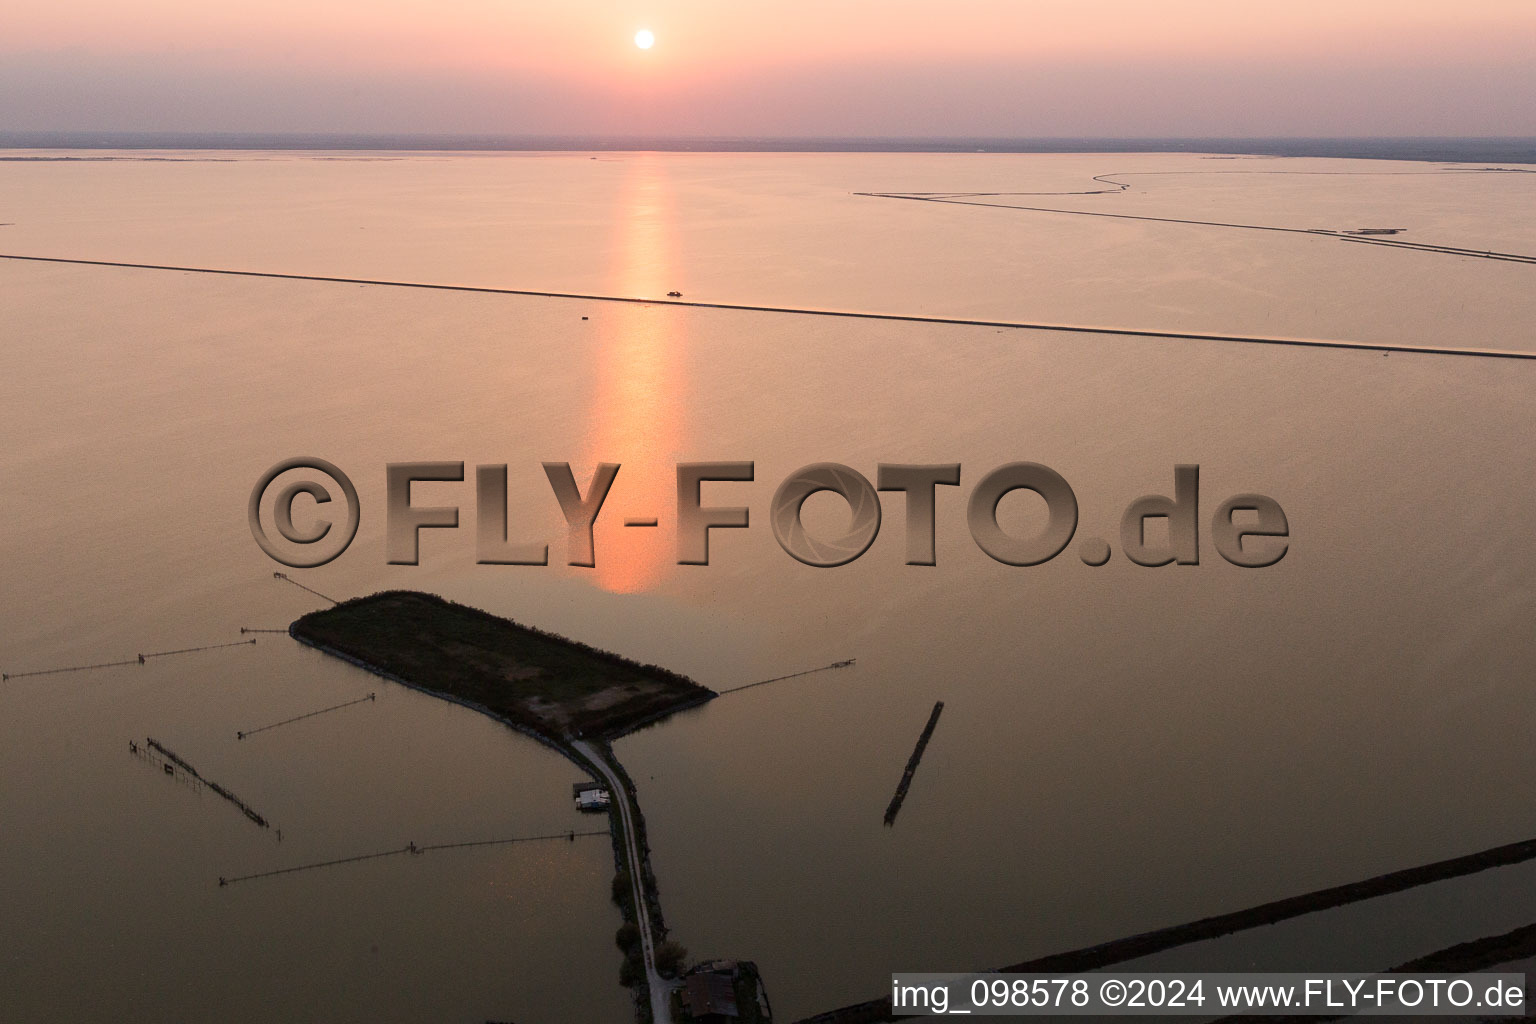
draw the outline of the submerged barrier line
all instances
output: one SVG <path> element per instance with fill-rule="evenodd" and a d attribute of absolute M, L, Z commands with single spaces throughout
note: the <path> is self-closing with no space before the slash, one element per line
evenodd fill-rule
<path fill-rule="evenodd" d="M 238 641 L 168 651 L 143 654 L 138 657 L 142 659 L 161 657 L 212 650 L 245 645 L 253 645 L 257 642 L 254 638 L 250 640 Z"/>
<path fill-rule="evenodd" d="M 217 275 L 263 279 L 433 290 L 461 293 L 531 297 L 825 317 L 892 322 L 917 323 L 1159 339 L 1230 342 L 1346 350 L 1361 350 L 1528 360 L 1536 360 L 1536 351 L 1260 336 L 1158 329 L 1062 324 L 1009 320 L 994 320 L 740 303 L 706 302 L 669 298 L 657 298 L 451 284 L 138 263 L 0 253 L 0 259 L 56 264 Z"/>
<path fill-rule="evenodd" d="M 848 659 L 843 661 L 835 662 L 828 665 L 737 686 L 717 691 L 717 695 L 722 696 L 771 683 L 821 672 L 853 666 L 857 659 Z"/>
<path fill-rule="evenodd" d="M 293 579 L 283 572 L 274 572 L 273 577 L 291 584 L 334 604 L 341 603 L 336 599 L 332 598 L 317 591 L 312 588 Z"/>
<path fill-rule="evenodd" d="M 92 670 L 104 668 L 146 664 L 148 659 L 206 651 L 232 647 L 254 645 L 257 641 L 253 639 L 159 652 L 141 653 L 130 659 L 87 665 L 62 667 L 11 673 L 0 673 L 0 679 L 6 680 Z"/>
<path fill-rule="evenodd" d="M 1118 186 L 1119 191 L 1101 190 L 1065 192 L 854 192 L 854 196 L 1018 210 L 1032 212 L 1257 231 L 1315 235 L 1433 253 L 1536 265 L 1536 256 L 1382 237 L 1362 237 L 1353 231 L 1193 219 L 1119 212 L 1040 207 L 998 202 L 982 202 L 981 199 L 1011 197 L 1119 194 L 1131 189 L 1131 183 L 1118 181 L 1109 174 L 1093 176 L 1092 181 Z M 1279 171 L 1261 172 L 1222 171 L 1156 172 L 1132 172 L 1111 172 L 1120 177 L 1137 175 L 1258 173 L 1291 174 L 1308 173 Z M 1424 174 L 1439 176 L 1448 173 L 1489 173 L 1491 169 L 1468 169 L 1463 171 L 1395 172 L 1399 174 Z M 1345 175 L 1351 172 L 1331 172 Z"/>
<path fill-rule="evenodd" d="M 0 673 L 0 679 L 8 680 L 14 678 L 18 678 L 84 671 L 144 663 L 141 658 L 130 659 L 89 665 L 64 667 L 15 673 Z"/>
<path fill-rule="evenodd" d="M 223 886 L 253 879 L 269 877 L 349 863 L 353 863 L 411 852 L 409 847 L 398 849 L 337 859 L 230 878 L 219 876 L 218 885 Z"/>
<path fill-rule="evenodd" d="M 425 852 L 502 845 L 524 842 L 563 839 L 569 839 L 602 835 L 611 835 L 611 830 L 604 829 L 581 832 L 567 831 L 569 832 L 526 837 L 511 837 L 503 839 L 481 840 L 427 845 L 415 848 L 417 852 Z"/>
<path fill-rule="evenodd" d="M 561 839 L 573 841 L 577 838 L 597 836 L 611 836 L 610 831 L 605 829 L 580 832 L 571 831 L 544 835 L 425 845 L 419 846 L 412 842 L 400 848 L 312 863 L 233 877 L 219 876 L 218 886 L 226 886 L 241 882 L 405 854 L 420 854 L 429 852 Z"/>
<path fill-rule="evenodd" d="M 370 692 L 367 696 L 315 711 L 299 715 L 292 718 L 260 727 L 255 729 L 237 732 L 237 739 L 242 740 L 252 735 L 344 708 L 365 702 L 374 702 L 377 694 Z"/>

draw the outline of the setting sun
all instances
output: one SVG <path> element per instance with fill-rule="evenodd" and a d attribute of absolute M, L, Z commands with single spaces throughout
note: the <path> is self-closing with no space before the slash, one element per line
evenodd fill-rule
<path fill-rule="evenodd" d="M 637 47 L 643 50 L 648 50 L 654 45 L 655 37 L 653 33 L 647 29 L 642 29 L 637 31 L 634 37 L 634 42 Z"/>

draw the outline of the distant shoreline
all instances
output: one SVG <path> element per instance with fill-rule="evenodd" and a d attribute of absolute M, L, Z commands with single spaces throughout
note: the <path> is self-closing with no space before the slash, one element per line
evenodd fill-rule
<path fill-rule="evenodd" d="M 751 153 L 1174 153 L 1431 161 L 1536 163 L 1536 137 L 1226 138 L 952 138 L 636 137 L 401 133 L 379 134 L 341 133 L 134 132 L 109 131 L 0 131 L 0 149 L 303 151 L 420 152 L 627 152 L 642 151 Z"/>

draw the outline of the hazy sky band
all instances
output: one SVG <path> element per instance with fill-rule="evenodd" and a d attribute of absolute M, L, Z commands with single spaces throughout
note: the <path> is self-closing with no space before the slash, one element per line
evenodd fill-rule
<path fill-rule="evenodd" d="M 788 0 L 772 6 L 675 2 L 554 5 L 426 2 L 207 4 L 162 0 L 132 5 L 77 0 L 13 12 L 0 48 L 0 127 L 15 130 L 439 131 L 574 134 L 984 136 L 1531 135 L 1536 127 L 1536 5 L 1522 0 L 1246 4 L 1185 0 L 1159 4 L 1123 2 L 817 3 Z M 631 40 L 641 26 L 656 31 L 655 49 L 641 52 Z"/>

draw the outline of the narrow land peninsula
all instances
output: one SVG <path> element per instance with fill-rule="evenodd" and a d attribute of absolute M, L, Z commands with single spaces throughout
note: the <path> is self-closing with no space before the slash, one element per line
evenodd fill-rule
<path fill-rule="evenodd" d="M 572 739 L 610 740 L 683 709 L 705 703 L 717 694 L 668 669 L 638 662 L 429 594 L 409 591 L 388 591 L 344 602 L 299 618 L 289 630 L 295 638 L 404 683 L 484 710 L 562 747 Z"/>
<path fill-rule="evenodd" d="M 288 630 L 295 639 L 391 680 L 485 713 L 559 751 L 612 793 L 609 814 L 615 857 L 614 898 L 626 919 L 616 938 L 626 957 L 619 979 L 633 990 L 639 1024 L 682 1024 L 699 1019 L 689 998 L 704 1000 L 697 1008 L 710 1020 L 727 992 L 741 992 L 740 1002 L 757 1015 L 735 1018 L 768 1021 L 766 996 L 751 962 L 716 961 L 682 974 L 685 949 L 667 940 L 644 825 L 633 784 L 609 746 L 619 736 L 715 698 L 717 693 L 667 669 L 647 665 L 429 594 L 410 591 L 389 591 L 347 601 L 300 617 Z"/>

